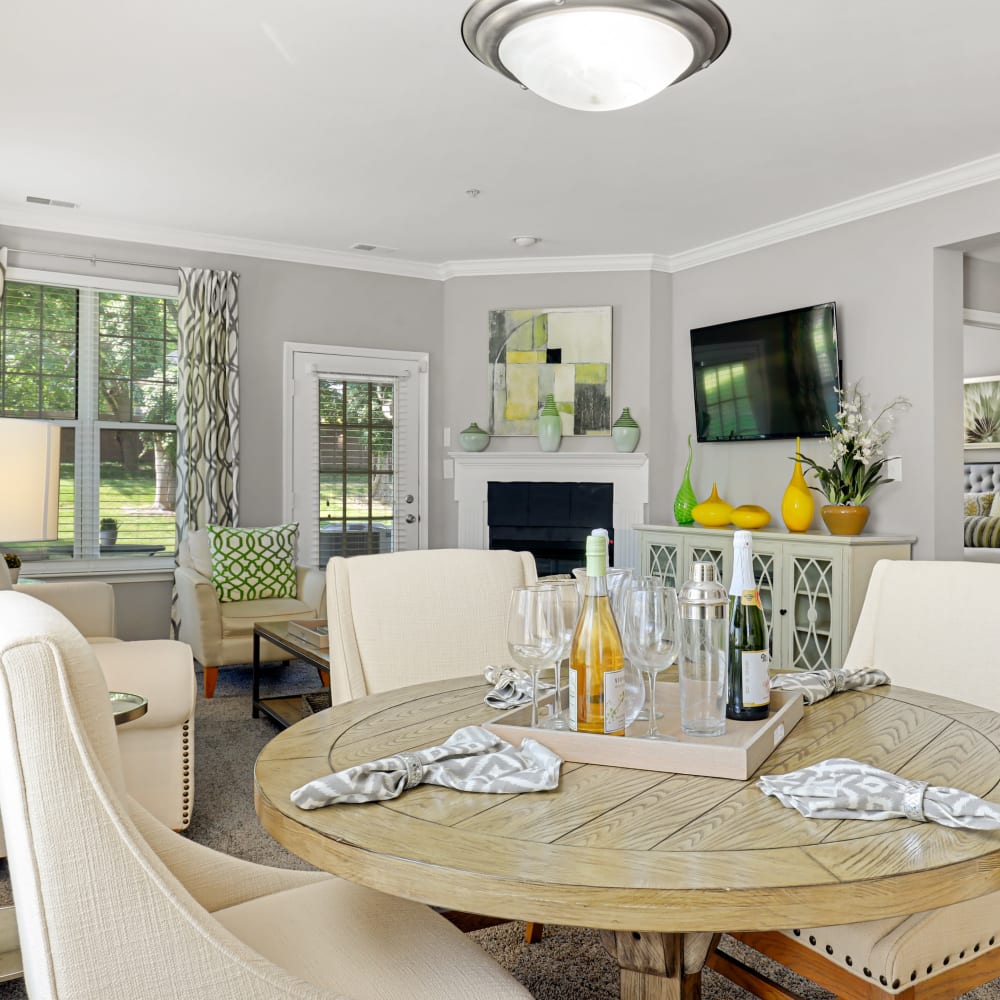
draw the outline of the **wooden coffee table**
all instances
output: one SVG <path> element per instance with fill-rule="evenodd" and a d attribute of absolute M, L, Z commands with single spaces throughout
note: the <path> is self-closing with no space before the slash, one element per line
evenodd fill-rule
<path fill-rule="evenodd" d="M 621 966 L 623 998 L 696 998 L 701 968 L 719 932 L 817 926 L 897 916 L 976 897 L 1000 888 L 1000 838 L 996 833 L 958 830 L 901 820 L 873 822 L 806 819 L 745 781 L 565 762 L 558 790 L 516 795 L 469 794 L 424 784 L 389 802 L 300 810 L 289 801 L 291 791 L 316 777 L 376 758 L 439 743 L 461 726 L 485 721 L 497 714 L 482 703 L 487 688 L 478 677 L 414 686 L 349 702 L 312 716 L 275 737 L 261 752 L 255 767 L 255 806 L 263 826 L 280 844 L 318 867 L 385 892 L 449 909 L 514 919 L 598 928 Z M 912 778 L 961 787 L 995 801 L 1000 793 L 1000 714 L 908 689 L 886 687 L 841 693 L 806 709 L 804 717 L 758 771 L 782 773 L 832 757 L 853 757 Z"/>
<path fill-rule="evenodd" d="M 260 658 L 260 646 L 262 638 L 316 667 L 325 686 L 329 686 L 330 661 L 326 650 L 289 636 L 287 620 L 282 622 L 255 623 L 253 634 L 252 707 L 252 717 L 257 719 L 262 711 L 284 728 L 296 723 L 310 714 L 303 700 L 303 694 L 273 697 L 261 700 L 259 696 L 261 663 Z"/>

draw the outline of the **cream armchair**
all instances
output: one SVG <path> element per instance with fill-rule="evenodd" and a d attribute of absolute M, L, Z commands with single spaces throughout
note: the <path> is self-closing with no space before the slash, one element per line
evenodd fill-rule
<path fill-rule="evenodd" d="M 482 672 L 486 665 L 507 662 L 506 617 L 511 588 L 537 582 L 533 555 L 523 552 L 457 549 L 438 549 L 329 559 L 327 567 L 327 615 L 330 625 L 330 679 L 333 704 L 419 682 L 458 677 Z"/>
<path fill-rule="evenodd" d="M 471 940 L 426 906 L 385 895 L 320 873 L 274 869 L 231 858 L 175 835 L 128 798 L 106 689 L 92 649 L 60 614 L 20 593 L 0 592 L 0 805 L 7 822 L 10 868 L 27 993 L 35 1000 L 70 996 L 84 1000 L 132 1000 L 144 997 L 197 997 L 218 1000 L 310 1000 L 414 998 L 418 1000 L 466 1000 L 471 997 L 530 1000 L 530 995 Z"/>
<path fill-rule="evenodd" d="M 325 577 L 321 570 L 297 566 L 297 593 L 295 598 L 277 598 L 221 603 L 211 581 L 212 569 L 207 530 L 197 530 L 190 533 L 180 542 L 175 580 L 179 623 L 178 638 L 191 646 L 194 657 L 204 668 L 204 697 L 212 699 L 217 681 L 219 667 L 249 663 L 252 659 L 253 623 L 281 621 L 296 618 L 321 618 L 325 616 Z M 289 661 L 295 655 L 265 642 L 261 642 L 261 662 Z"/>
<path fill-rule="evenodd" d="M 955 562 L 881 561 L 875 567 L 843 669 L 854 672 L 876 667 L 886 672 L 894 683 L 1000 711 L 1000 688 L 994 656 L 1000 645 L 1000 565 Z M 1000 892 L 904 917 L 832 927 L 799 928 L 776 932 L 734 934 L 738 939 L 842 997 L 875 1000 L 955 997 L 1000 975 L 1000 939 L 994 932 L 1000 912 Z M 795 997 L 716 955 L 709 964 L 760 998 Z"/>
<path fill-rule="evenodd" d="M 103 673 L 107 690 L 137 693 L 149 699 L 147 715 L 116 728 L 129 793 L 170 829 L 186 829 L 190 822 L 194 799 L 194 720 L 196 691 L 191 649 L 184 643 L 166 639 L 122 642 L 115 637 L 116 628 L 114 590 L 109 584 L 93 581 L 15 585 L 14 590 L 30 596 L 60 611 L 90 643 Z"/>

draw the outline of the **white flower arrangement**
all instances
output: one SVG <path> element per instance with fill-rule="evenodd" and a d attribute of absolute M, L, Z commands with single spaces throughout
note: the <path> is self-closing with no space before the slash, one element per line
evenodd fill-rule
<path fill-rule="evenodd" d="M 814 472 L 820 485 L 811 487 L 821 493 L 830 504 L 859 506 L 864 504 L 878 485 L 889 480 L 881 474 L 886 461 L 885 447 L 892 431 L 895 410 L 910 408 L 910 401 L 900 396 L 887 403 L 873 419 L 866 417 L 868 397 L 860 391 L 859 383 L 854 383 L 838 391 L 839 407 L 836 415 L 837 427 L 827 422 L 828 438 L 831 444 L 832 460 L 830 466 L 821 466 L 812 459 L 802 456 L 802 462 Z"/>

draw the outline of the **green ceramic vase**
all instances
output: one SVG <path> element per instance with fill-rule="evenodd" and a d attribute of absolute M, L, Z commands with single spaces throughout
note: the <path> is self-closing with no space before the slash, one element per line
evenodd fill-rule
<path fill-rule="evenodd" d="M 629 407 L 625 407 L 620 416 L 612 426 L 612 436 L 615 449 L 619 452 L 629 453 L 634 452 L 638 444 L 641 432 L 639 426 L 630 413 Z"/>
<path fill-rule="evenodd" d="M 694 523 L 692 512 L 698 502 L 690 481 L 690 471 L 693 454 L 690 434 L 688 440 L 688 448 L 689 454 L 681 485 L 675 497 L 673 508 L 676 521 L 678 525 L 689 525 Z"/>
<path fill-rule="evenodd" d="M 537 431 L 540 448 L 545 452 L 554 452 L 559 449 L 562 433 L 562 420 L 554 400 L 554 396 L 550 393 L 546 397 L 545 403 L 539 413 Z"/>

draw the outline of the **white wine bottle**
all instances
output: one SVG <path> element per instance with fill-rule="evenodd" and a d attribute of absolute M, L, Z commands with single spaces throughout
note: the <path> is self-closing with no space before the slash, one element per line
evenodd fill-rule
<path fill-rule="evenodd" d="M 607 562 L 607 534 L 597 531 L 588 536 L 586 548 L 586 580 L 582 608 L 572 640 L 569 663 L 570 727 L 576 732 L 624 736 L 628 710 L 627 685 L 622 641 L 609 601 L 606 576 Z"/>
<path fill-rule="evenodd" d="M 770 705 L 770 681 L 767 627 L 752 567 L 752 534 L 748 531 L 735 531 L 733 541 L 733 572 L 730 590 L 729 669 L 726 717 L 733 720 L 752 721 L 767 718 Z"/>

